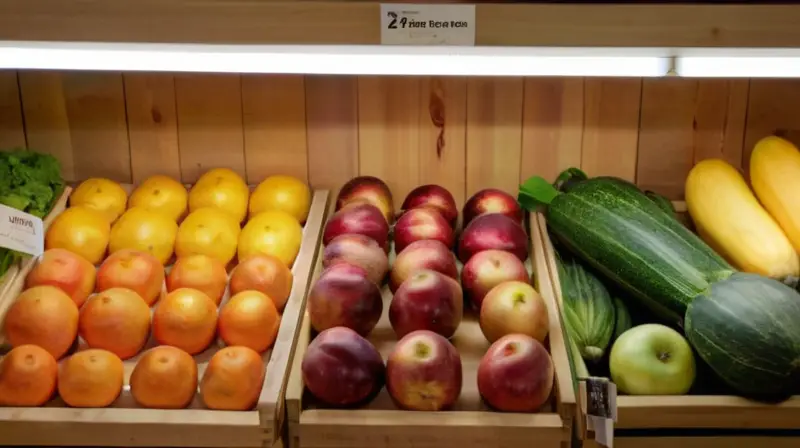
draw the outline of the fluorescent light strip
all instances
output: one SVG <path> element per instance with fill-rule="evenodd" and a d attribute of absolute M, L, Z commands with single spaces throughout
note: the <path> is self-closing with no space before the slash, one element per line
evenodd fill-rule
<path fill-rule="evenodd" d="M 686 77 L 758 78 L 800 78 L 800 57 L 719 57 L 711 56 L 705 57 L 687 56 L 677 58 L 676 65 L 676 71 L 679 76 Z"/>
<path fill-rule="evenodd" d="M 670 59 L 639 51 L 630 52 L 617 49 L 553 49 L 478 47 L 331 46 L 244 46 L 210 45 L 60 43 L 1 42 L 0 47 L 0 69 L 24 69 L 193 72 L 296 74 L 365 75 L 484 76 L 608 76 L 653 77 L 665 76 L 670 68 Z"/>

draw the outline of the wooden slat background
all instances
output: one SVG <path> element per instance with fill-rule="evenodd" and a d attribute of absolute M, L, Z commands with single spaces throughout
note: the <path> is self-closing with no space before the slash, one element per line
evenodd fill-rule
<path fill-rule="evenodd" d="M 52 72 L 0 72 L 0 148 L 23 146 L 55 155 L 62 161 L 65 177 L 72 182 L 98 175 L 134 184 L 155 173 L 169 174 L 190 183 L 209 167 L 224 166 L 237 170 L 253 184 L 273 173 L 290 174 L 309 181 L 313 187 L 334 189 L 358 173 L 378 176 L 387 181 L 400 200 L 414 185 L 436 182 L 449 188 L 460 202 L 480 188 L 497 187 L 514 193 L 520 181 L 535 173 L 551 178 L 564 167 L 579 166 L 592 175 L 617 175 L 676 199 L 682 199 L 684 178 L 695 161 L 718 156 L 745 170 L 753 142 L 774 132 L 800 143 L 800 80 L 716 80 L 609 78 L 366 77 Z"/>

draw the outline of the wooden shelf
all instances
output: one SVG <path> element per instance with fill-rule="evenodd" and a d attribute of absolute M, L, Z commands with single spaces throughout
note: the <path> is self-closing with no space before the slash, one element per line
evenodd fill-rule
<path fill-rule="evenodd" d="M 4 0 L 0 6 L 0 40 L 197 43 L 212 44 L 380 44 L 379 16 L 380 3 L 367 1 L 181 0 Z M 800 8 L 789 5 L 648 5 L 590 4 L 487 4 L 477 5 L 476 45 L 494 46 L 637 47 L 677 48 L 698 47 L 729 48 L 785 48 L 800 47 Z"/>

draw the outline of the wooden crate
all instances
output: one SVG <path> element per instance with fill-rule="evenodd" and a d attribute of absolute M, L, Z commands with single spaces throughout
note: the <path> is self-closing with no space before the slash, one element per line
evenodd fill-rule
<path fill-rule="evenodd" d="M 616 397 L 617 420 L 615 424 L 614 447 L 651 448 L 679 446 L 689 448 L 747 448 L 800 446 L 800 396 L 793 397 L 779 404 L 766 404 L 734 396 L 700 395 L 668 396 L 627 396 L 621 395 Z M 553 245 L 548 234 L 544 215 L 537 213 L 550 280 L 550 288 L 542 287 L 539 292 L 561 306 L 562 298 Z M 586 393 L 582 391 L 576 394 L 579 414 L 576 424 L 585 447 L 601 447 L 592 439 L 593 435 L 586 432 Z M 684 202 L 673 202 L 676 209 L 686 220 L 686 207 Z"/>
<path fill-rule="evenodd" d="M 569 446 L 572 422 L 575 416 L 575 398 L 560 317 L 553 302 L 548 302 L 550 328 L 548 342 L 555 369 L 554 390 L 549 404 L 538 413 L 529 414 L 493 412 L 483 403 L 477 390 L 476 377 L 477 366 L 489 345 L 481 332 L 475 315 L 466 309 L 464 319 L 452 340 L 461 353 L 464 370 L 464 382 L 460 398 L 452 410 L 436 412 L 400 411 L 393 403 L 385 388 L 366 406 L 357 410 L 326 409 L 316 406 L 314 398 L 304 389 L 301 368 L 302 359 L 313 336 L 308 315 L 304 317 L 286 394 L 287 417 L 289 421 L 289 443 L 291 448 L 334 447 L 346 448 L 403 447 L 437 448 L 452 446 L 483 448 L 490 447 L 504 448 L 529 446 L 534 439 L 539 448 L 560 448 Z M 376 327 L 367 338 L 377 346 L 385 360 L 397 340 L 388 320 L 388 305 L 392 297 L 388 287 L 383 286 L 384 313 Z M 533 246 L 527 266 L 532 267 L 537 281 L 540 273 L 547 273 L 542 252 L 536 248 L 539 235 L 535 232 L 529 235 Z M 314 274 L 314 282 L 322 270 L 321 246 Z"/>
<path fill-rule="evenodd" d="M 329 194 L 328 190 L 315 190 L 313 194 L 308 218 L 304 226 L 301 247 L 292 268 L 294 278 L 291 292 L 284 309 L 277 337 L 273 347 L 262 355 L 266 366 L 266 375 L 256 408 L 251 411 L 218 411 L 205 409 L 198 395 L 186 410 L 142 409 L 133 401 L 127 381 L 140 355 L 125 361 L 125 386 L 120 396 L 109 408 L 91 409 L 68 408 L 57 397 L 42 408 L 0 408 L 0 445 L 96 446 L 161 446 L 210 447 L 270 447 L 281 442 L 285 414 L 283 397 L 298 335 L 299 324 L 321 237 L 321 230 L 327 214 Z M 0 321 L 24 287 L 25 278 L 35 265 L 36 259 L 28 259 L 19 270 L 4 295 L 0 297 Z M 201 378 L 209 359 L 225 344 L 218 340 L 204 352 L 195 356 Z M 48 223 L 65 208 L 68 195 L 67 191 L 48 219 Z M 144 349 L 157 345 L 151 337 Z M 229 296 L 227 289 L 220 306 L 224 305 Z M 131 185 L 123 185 L 129 191 L 133 190 Z M 0 347 L 5 344 L 0 335 Z"/>

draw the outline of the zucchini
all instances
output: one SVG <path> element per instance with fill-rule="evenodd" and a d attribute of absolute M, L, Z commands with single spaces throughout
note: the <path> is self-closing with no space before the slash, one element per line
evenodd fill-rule
<path fill-rule="evenodd" d="M 611 297 L 601 281 L 585 269 L 575 258 L 565 254 L 556 252 L 556 262 L 561 289 L 563 312 L 567 329 L 570 337 L 576 345 L 583 359 L 590 362 L 597 362 L 602 359 L 609 345 L 614 331 L 615 315 L 615 307 Z"/>
<path fill-rule="evenodd" d="M 800 261 L 794 248 L 777 223 L 759 203 L 747 185 L 742 175 L 731 165 L 721 159 L 707 159 L 696 164 L 690 172 L 686 181 L 686 199 L 687 207 L 699 234 L 708 244 L 740 270 L 779 279 L 795 280 L 800 273 Z"/>
<path fill-rule="evenodd" d="M 699 355 L 723 381 L 741 394 L 755 398 L 782 398 L 800 391 L 800 295 L 793 289 L 772 279 L 751 273 L 736 273 L 727 279 L 713 284 L 710 290 L 694 299 L 688 308 L 685 323 L 685 331 L 687 338 Z"/>
<path fill-rule="evenodd" d="M 572 252 L 578 255 L 595 269 L 634 296 L 662 319 L 674 323 L 681 324 L 688 305 L 695 296 L 708 290 L 710 284 L 730 276 L 735 270 L 699 238 L 675 219 L 663 213 L 660 208 L 632 183 L 613 177 L 599 177 L 578 181 L 571 186 L 568 192 L 560 193 L 541 177 L 531 177 L 521 187 L 518 200 L 523 207 L 529 210 L 545 205 L 545 214 L 550 232 Z"/>
<path fill-rule="evenodd" d="M 664 196 L 659 194 L 652 191 L 645 191 L 645 195 L 649 198 L 665 212 L 674 217 L 677 213 L 672 203 L 669 199 Z"/>
<path fill-rule="evenodd" d="M 616 340 L 622 333 L 633 327 L 632 317 L 627 307 L 622 300 L 618 298 L 614 298 L 615 314 L 615 319 L 614 332 L 612 338 L 612 342 Z"/>

